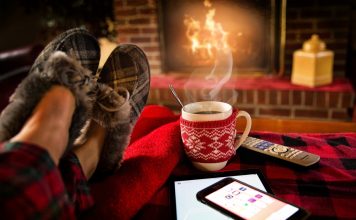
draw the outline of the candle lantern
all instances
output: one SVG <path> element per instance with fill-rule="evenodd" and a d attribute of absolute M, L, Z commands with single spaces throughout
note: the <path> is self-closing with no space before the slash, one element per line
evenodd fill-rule
<path fill-rule="evenodd" d="M 301 85 L 305 86 L 314 87 L 318 86 L 325 85 L 332 83 L 333 77 L 333 60 L 334 54 L 331 50 L 326 50 L 326 46 L 324 42 L 319 39 L 318 35 L 312 35 L 312 37 L 308 40 L 303 43 L 303 48 L 294 52 L 293 57 L 292 78 L 291 80 L 293 84 Z"/>

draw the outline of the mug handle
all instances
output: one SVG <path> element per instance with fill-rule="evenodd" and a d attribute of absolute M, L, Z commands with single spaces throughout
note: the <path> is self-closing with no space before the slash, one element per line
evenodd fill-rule
<path fill-rule="evenodd" d="M 237 150 L 246 139 L 247 138 L 249 133 L 250 133 L 252 122 L 250 115 L 245 111 L 239 111 L 236 117 L 236 120 L 239 117 L 245 117 L 246 119 L 246 125 L 245 130 L 244 130 L 242 135 L 241 135 L 237 144 L 235 144 L 235 150 Z"/>

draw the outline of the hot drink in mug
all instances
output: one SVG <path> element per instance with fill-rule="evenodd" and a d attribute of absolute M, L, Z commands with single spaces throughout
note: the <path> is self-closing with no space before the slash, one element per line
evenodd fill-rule
<path fill-rule="evenodd" d="M 247 137 L 251 128 L 251 117 L 247 112 L 239 110 L 234 111 L 231 105 L 227 103 L 215 101 L 205 101 L 201 102 L 196 102 L 185 105 L 182 109 L 182 113 L 180 121 L 181 133 L 185 152 L 196 168 L 206 171 L 215 171 L 224 168 L 228 161 L 235 153 L 237 149 Z M 236 119 L 239 117 L 245 117 L 247 122 L 244 130 L 240 138 L 236 142 Z"/>

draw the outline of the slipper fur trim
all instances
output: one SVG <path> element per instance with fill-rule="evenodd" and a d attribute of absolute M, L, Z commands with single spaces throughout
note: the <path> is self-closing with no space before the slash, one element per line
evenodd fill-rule
<path fill-rule="evenodd" d="M 110 87 L 105 84 L 98 83 L 98 91 L 97 95 L 99 98 L 94 105 L 93 110 L 93 120 L 102 126 L 106 128 L 106 135 L 98 165 L 95 174 L 96 177 L 111 174 L 120 167 L 120 165 L 124 152 L 130 141 L 130 135 L 132 131 L 132 126 L 130 122 L 130 116 L 131 106 L 129 103 L 128 98 L 129 94 L 117 93 Z M 99 103 L 109 108 L 115 109 L 115 111 L 107 111 L 100 106 Z"/>
<path fill-rule="evenodd" d="M 89 118 L 92 107 L 93 98 L 89 97 L 87 93 L 95 83 L 90 82 L 91 78 L 90 71 L 82 67 L 79 63 L 72 59 L 62 52 L 55 52 L 48 60 L 45 65 L 43 72 L 38 72 L 35 74 L 30 74 L 19 84 L 14 93 L 10 98 L 10 102 L 9 104 L 0 115 L 0 141 L 7 141 L 18 133 L 27 120 L 31 115 L 33 110 L 44 95 L 53 85 L 61 85 L 67 87 L 73 94 L 76 100 L 76 108 L 72 118 L 72 122 L 69 133 L 68 148 L 70 149 L 74 141 L 80 135 L 80 130 L 84 125 L 87 119 Z"/>
<path fill-rule="evenodd" d="M 128 93 L 120 93 L 120 94 L 116 92 L 110 87 L 105 84 L 98 83 L 97 94 L 97 98 L 94 104 L 93 109 L 93 120 L 103 127 L 108 129 L 116 127 L 119 124 L 125 123 L 129 121 L 130 111 L 131 111 L 131 107 L 128 101 L 129 95 Z"/>

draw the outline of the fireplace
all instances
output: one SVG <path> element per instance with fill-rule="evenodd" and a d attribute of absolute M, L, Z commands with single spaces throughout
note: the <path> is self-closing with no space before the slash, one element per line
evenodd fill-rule
<path fill-rule="evenodd" d="M 233 74 L 260 73 L 278 73 L 283 65 L 283 47 L 281 46 L 284 39 L 283 30 L 285 19 L 284 13 L 285 9 L 285 2 L 281 0 L 258 0 L 254 1 L 246 0 L 188 0 L 170 1 L 158 0 L 161 37 L 161 45 L 162 63 L 163 71 L 167 73 L 172 72 L 184 73 L 201 72 L 206 72 L 211 70 L 217 62 L 228 62 L 225 60 L 230 59 Z"/>
<path fill-rule="evenodd" d="M 285 7 L 287 1 L 263 1 L 259 0 L 249 1 L 236 0 L 232 2 L 240 2 L 243 8 L 249 7 L 250 2 L 260 2 L 254 9 L 265 15 L 269 14 L 271 19 L 265 19 L 268 25 L 273 24 L 268 35 L 273 42 L 265 42 L 272 45 L 269 50 L 270 56 L 266 51 L 262 50 L 267 56 L 263 62 L 264 68 L 260 66 L 249 68 L 247 64 L 240 66 L 235 65 L 241 61 L 236 58 L 231 77 L 222 90 L 222 97 L 236 92 L 236 107 L 247 111 L 254 117 L 272 117 L 298 119 L 338 120 L 349 121 L 352 117 L 351 111 L 354 105 L 355 93 L 349 81 L 344 78 L 345 74 L 347 42 L 350 8 L 349 3 L 336 0 L 325 1 L 313 0 L 309 1 L 289 0 Z M 184 103 L 188 103 L 190 99 L 186 99 L 186 87 L 197 99 L 203 89 L 215 85 L 199 79 L 187 87 L 186 82 L 194 75 L 201 74 L 188 74 L 204 69 L 201 62 L 196 63 L 186 56 L 186 63 L 181 68 L 178 64 L 170 65 L 167 61 L 167 40 L 165 34 L 165 21 L 163 10 L 171 4 L 181 4 L 195 3 L 203 13 L 209 10 L 203 5 L 204 0 L 134 0 L 114 0 L 117 37 L 118 43 L 133 43 L 139 45 L 145 52 L 149 60 L 151 72 L 151 90 L 149 96 L 148 104 L 157 104 L 167 106 L 179 112 L 180 108 L 167 87 L 172 83 Z M 293 52 L 301 47 L 304 41 L 315 33 L 319 33 L 330 49 L 335 52 L 334 74 L 341 79 L 336 79 L 331 86 L 312 88 L 314 89 L 291 85 L 289 76 L 291 68 Z M 215 18 L 217 22 L 222 23 L 219 16 L 221 6 L 214 3 L 219 2 L 231 3 L 233 0 L 213 0 L 212 5 L 216 10 Z M 186 34 L 184 27 L 168 26 L 173 34 L 178 34 L 178 28 L 183 29 L 182 37 Z M 203 15 L 197 17 L 196 13 L 186 13 L 197 20 L 201 20 Z M 286 10 L 286 22 L 283 21 L 284 10 Z M 185 15 L 178 21 L 184 24 Z M 265 74 L 283 72 L 283 75 Z M 252 74 L 255 70 L 263 74 Z M 230 28 L 223 26 L 225 31 Z M 172 44 L 177 44 L 174 40 Z M 268 2 L 272 3 L 267 6 Z"/>

